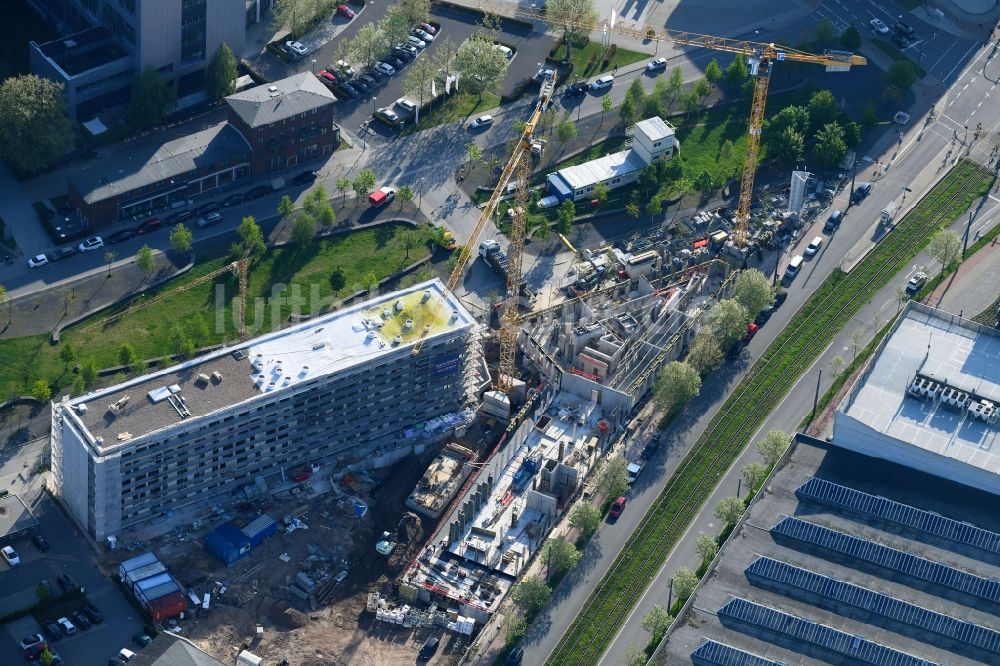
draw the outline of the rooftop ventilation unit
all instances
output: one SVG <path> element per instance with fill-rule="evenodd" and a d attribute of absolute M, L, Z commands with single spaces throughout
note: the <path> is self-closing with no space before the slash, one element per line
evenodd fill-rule
<path fill-rule="evenodd" d="M 211 378 L 213 382 L 213 383 L 218 384 L 222 382 L 223 378 L 222 374 L 217 371 L 212 373 Z"/>
<path fill-rule="evenodd" d="M 401 299 L 399 299 L 394 303 L 395 310 L 401 312 L 404 308 L 405 307 Z"/>
<path fill-rule="evenodd" d="M 108 408 L 109 411 L 116 416 L 121 414 L 129 400 L 129 396 L 126 395 L 110 405 Z"/>
<path fill-rule="evenodd" d="M 279 95 L 278 87 L 274 85 L 270 85 L 267 89 L 271 97 L 275 97 Z"/>
<path fill-rule="evenodd" d="M 203 386 L 207 386 L 209 383 L 209 376 L 203 373 L 199 373 L 196 379 L 196 383 Z"/>

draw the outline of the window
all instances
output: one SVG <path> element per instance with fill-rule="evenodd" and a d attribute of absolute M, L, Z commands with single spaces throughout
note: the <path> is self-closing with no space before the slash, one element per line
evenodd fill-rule
<path fill-rule="evenodd" d="M 656 141 L 658 142 L 654 142 L 653 147 L 656 148 L 661 146 L 662 141 Z"/>

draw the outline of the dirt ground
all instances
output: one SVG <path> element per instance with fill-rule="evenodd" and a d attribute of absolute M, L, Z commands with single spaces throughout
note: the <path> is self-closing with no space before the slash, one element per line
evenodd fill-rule
<path fill-rule="evenodd" d="M 355 478 L 355 487 L 339 489 L 363 499 L 370 505 L 367 514 L 360 520 L 338 509 L 334 491 L 311 499 L 291 497 L 255 506 L 281 521 L 285 515 L 298 518 L 309 527 L 286 534 L 284 529 L 228 569 L 201 546 L 203 534 L 183 534 L 148 544 L 181 582 L 197 594 L 212 593 L 210 610 L 196 610 L 180 622 L 181 634 L 220 660 L 230 664 L 242 645 L 274 665 L 287 658 L 289 665 L 393 664 L 414 663 L 421 645 L 432 633 L 442 637 L 434 664 L 456 663 L 466 646 L 465 641 L 439 628 L 411 629 L 374 621 L 374 614 L 365 611 L 368 592 L 377 590 L 392 596 L 392 585 L 435 527 L 432 520 L 414 515 L 398 530 L 401 517 L 408 512 L 403 503 L 436 453 L 436 448 L 419 458 L 412 457 L 389 468 Z M 345 568 L 349 575 L 336 587 L 330 604 L 314 606 L 288 592 L 298 571 L 306 571 L 318 586 Z M 383 531 L 389 531 L 400 544 L 388 559 L 374 549 Z M 264 629 L 260 640 L 254 634 L 259 623 Z M 239 514 L 252 517 L 253 510 Z"/>

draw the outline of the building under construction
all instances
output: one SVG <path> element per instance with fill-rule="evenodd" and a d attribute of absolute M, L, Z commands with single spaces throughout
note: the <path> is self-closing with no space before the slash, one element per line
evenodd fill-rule
<path fill-rule="evenodd" d="M 385 466 L 424 448 L 468 418 L 486 372 L 479 343 L 480 325 L 439 280 L 433 280 L 192 359 L 181 364 L 53 405 L 51 434 L 52 464 L 51 487 L 80 526 L 96 539 L 237 500 L 257 498 L 294 483 L 294 470 L 315 463 L 331 465 L 334 473 Z M 415 355 L 412 347 L 422 338 L 422 349 Z"/>
<path fill-rule="evenodd" d="M 455 443 L 446 444 L 430 465 L 406 501 L 406 506 L 430 518 L 437 519 L 448 504 L 452 500 L 471 471 L 470 462 L 473 457 L 473 452 L 467 448 Z"/>

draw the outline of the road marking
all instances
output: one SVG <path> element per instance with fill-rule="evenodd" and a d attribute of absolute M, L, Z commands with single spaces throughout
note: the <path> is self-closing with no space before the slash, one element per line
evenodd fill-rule
<path fill-rule="evenodd" d="M 970 118 L 976 114 L 976 110 L 975 109 L 970 112 Z"/>
<path fill-rule="evenodd" d="M 941 61 L 948 53 L 958 43 L 957 40 L 953 40 L 952 44 L 948 47 L 929 69 L 932 70 L 936 69 L 938 65 Z"/>
<path fill-rule="evenodd" d="M 969 86 L 969 84 L 966 84 L 962 89 L 963 93 Z"/>
<path fill-rule="evenodd" d="M 977 105 L 977 109 L 982 106 L 983 102 L 984 101 L 980 101 Z"/>
<path fill-rule="evenodd" d="M 944 76 L 942 80 L 946 80 L 951 77 L 951 76 L 961 63 L 979 44 L 975 43 L 960 57 L 953 68 Z M 979 59 L 983 54 L 981 53 L 973 62 L 969 64 L 969 67 L 973 66 Z M 963 75 L 966 70 L 963 70 Z"/>
<path fill-rule="evenodd" d="M 954 105 L 955 101 L 956 100 L 952 100 L 948 105 L 949 108 Z"/>

